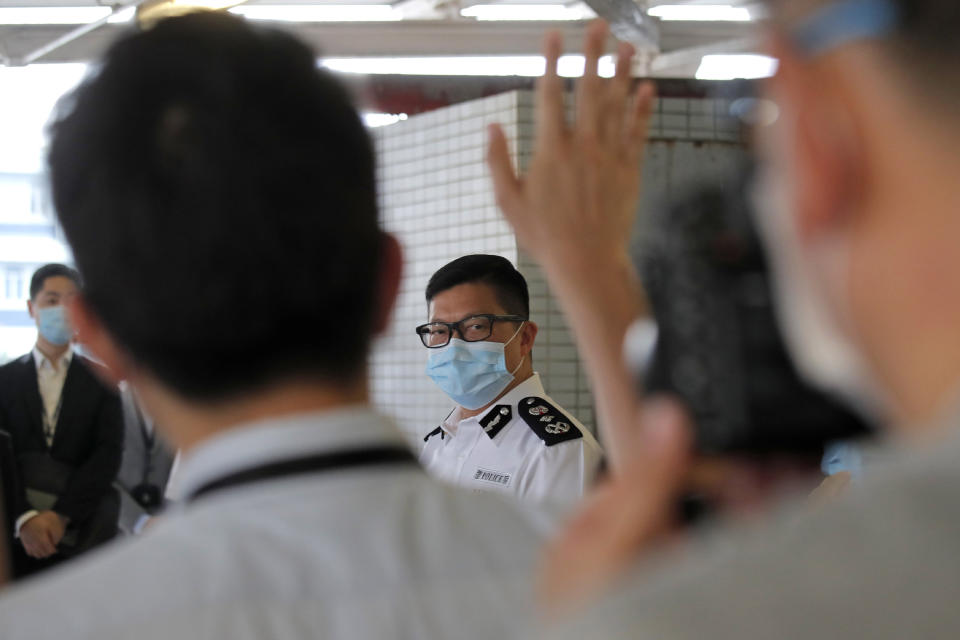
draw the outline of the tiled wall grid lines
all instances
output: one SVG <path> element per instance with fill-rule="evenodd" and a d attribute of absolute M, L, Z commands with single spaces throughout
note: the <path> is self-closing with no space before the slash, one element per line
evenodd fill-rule
<path fill-rule="evenodd" d="M 498 121 L 504 128 L 514 160 L 523 168 L 529 160 L 533 147 L 533 92 L 515 91 L 428 112 L 373 132 L 379 160 L 380 207 L 385 228 L 398 236 L 405 250 L 405 273 L 391 328 L 377 343 L 371 362 L 371 375 L 374 400 L 379 408 L 392 417 L 415 445 L 444 418 L 453 405 L 423 373 L 427 356 L 413 329 L 427 319 L 424 289 L 430 276 L 448 261 L 469 253 L 494 253 L 510 259 L 527 278 L 531 295 L 531 318 L 541 328 L 534 352 L 534 368 L 542 374 L 548 394 L 592 429 L 595 425 L 594 404 L 588 381 L 559 305 L 553 298 L 541 270 L 517 247 L 514 235 L 496 207 L 485 163 L 487 125 Z M 692 141 L 739 141 L 739 130 L 723 116 L 728 106 L 721 101 L 660 99 L 651 124 L 650 137 Z"/>

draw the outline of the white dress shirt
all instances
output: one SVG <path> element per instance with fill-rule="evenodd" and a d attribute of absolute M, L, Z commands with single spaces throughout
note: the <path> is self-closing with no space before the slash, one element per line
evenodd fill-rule
<path fill-rule="evenodd" d="M 426 436 L 420 459 L 429 472 L 442 480 L 479 492 L 487 491 L 510 494 L 524 501 L 563 511 L 577 503 L 595 478 L 603 457 L 599 444 L 587 429 L 546 395 L 539 376 L 535 373 L 502 397 L 480 415 L 461 420 L 459 407 L 452 412 L 439 427 Z M 530 409 L 536 413 L 535 426 L 559 425 L 556 435 L 534 430 L 523 416 Z M 552 442 L 553 435 L 562 441 Z"/>
<path fill-rule="evenodd" d="M 38 380 L 38 387 L 44 412 L 42 418 L 48 447 L 51 446 L 56 429 L 61 397 L 68 370 L 74 355 L 72 346 L 68 346 L 67 350 L 60 356 L 55 366 L 52 361 L 35 346 L 32 352 L 36 367 Z"/>
<path fill-rule="evenodd" d="M 0 592 L 0 636 L 5 640 L 75 640 L 192 638 L 242 640 L 405 638 L 410 639 L 509 638 L 533 610 L 532 570 L 541 537 L 526 515 L 498 496 L 474 496 L 434 481 L 415 463 L 404 465 L 357 467 L 305 473 L 223 488 L 184 502 L 138 537 L 112 543 L 50 573 Z M 181 486 L 186 496 L 215 479 L 267 463 L 370 446 L 403 446 L 404 438 L 389 421 L 365 406 L 334 412 L 299 415 L 235 428 L 202 444 L 183 457 Z"/>
<path fill-rule="evenodd" d="M 68 346 L 67 350 L 59 357 L 55 367 L 52 361 L 35 346 L 32 352 L 37 372 L 38 388 L 44 413 L 41 417 L 46 442 L 48 447 L 52 445 L 60 412 L 62 391 L 74 354 L 72 346 Z M 38 514 L 38 511 L 32 509 L 25 512 L 18 517 L 15 523 L 14 535 L 18 538 L 22 527 L 26 522 Z"/>

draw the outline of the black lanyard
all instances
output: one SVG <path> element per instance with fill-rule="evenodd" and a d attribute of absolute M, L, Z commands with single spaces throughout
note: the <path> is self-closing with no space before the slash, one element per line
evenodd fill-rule
<path fill-rule="evenodd" d="M 52 417 L 48 415 L 45 402 L 41 399 L 43 412 L 42 418 L 43 434 L 48 447 L 52 446 L 52 443 L 55 436 L 55 430 L 61 414 L 64 400 L 63 395 L 63 389 L 61 388 L 57 404 Z M 64 380 L 64 387 L 67 381 Z"/>
<path fill-rule="evenodd" d="M 141 410 L 136 399 L 132 397 L 131 402 L 142 438 L 144 446 L 143 462 L 141 484 L 146 485 L 153 470 L 153 454 L 156 442 L 156 435 L 155 428 L 148 429 L 145 416 Z"/>
<path fill-rule="evenodd" d="M 407 465 L 418 465 L 417 461 L 408 449 L 400 446 L 384 446 L 319 454 L 265 464 L 225 476 L 204 485 L 190 494 L 186 501 L 192 501 L 205 494 L 226 488 L 280 477 L 323 472 L 366 466 Z"/>

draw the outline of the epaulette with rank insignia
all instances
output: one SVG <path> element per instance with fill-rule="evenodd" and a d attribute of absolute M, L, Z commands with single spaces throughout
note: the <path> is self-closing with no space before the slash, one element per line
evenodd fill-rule
<path fill-rule="evenodd" d="M 439 434 L 442 440 L 445 436 L 441 426 L 439 426 L 427 434 L 424 438 L 424 442 L 426 442 L 432 437 Z"/>
<path fill-rule="evenodd" d="M 547 447 L 566 441 L 582 438 L 582 434 L 567 416 L 555 407 L 541 398 L 535 397 L 528 397 L 519 402 L 519 414 L 526 423 L 540 438 Z"/>

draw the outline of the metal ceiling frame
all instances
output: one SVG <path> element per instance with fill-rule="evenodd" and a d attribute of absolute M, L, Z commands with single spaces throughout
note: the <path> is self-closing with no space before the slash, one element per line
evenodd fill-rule
<path fill-rule="evenodd" d="M 320 54 L 339 57 L 461 55 L 537 55 L 542 34 L 549 29 L 559 29 L 564 35 L 566 51 L 577 50 L 586 22 L 504 22 L 488 23 L 458 18 L 459 0 L 401 0 L 392 6 L 418 14 L 419 18 L 383 23 L 274 23 L 320 48 Z M 683 75 L 703 55 L 710 53 L 737 53 L 757 50 L 758 41 L 751 35 L 752 23 L 692 23 L 662 22 L 645 15 L 649 0 L 585 0 L 593 10 L 611 22 L 611 32 L 619 39 L 630 42 L 639 50 L 634 70 L 644 75 L 669 75 L 673 69 Z M 123 10 L 139 6 L 146 0 L 134 0 L 130 3 L 113 5 L 110 16 L 68 30 L 56 25 L 0 25 L 0 63 L 10 66 L 30 64 L 39 60 L 62 62 L 94 59 L 127 25 L 109 24 L 110 18 Z M 746 5 L 755 0 L 726 0 L 732 4 Z M 44 4 L 66 4 L 69 0 L 44 0 Z M 11 0 L 0 0 L 0 4 L 11 6 Z M 451 11 L 458 14 L 453 18 L 446 16 Z"/>
<path fill-rule="evenodd" d="M 30 52 L 18 58 L 7 58 L 7 66 L 25 66 L 35 62 L 46 55 L 73 41 L 78 39 L 108 23 L 110 19 L 121 11 L 138 6 L 147 0 L 136 0 L 128 5 L 112 5 L 110 14 L 96 21 L 79 26 L 49 43 Z"/>

